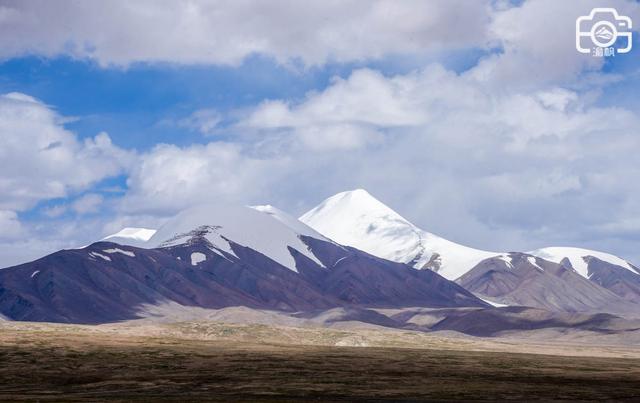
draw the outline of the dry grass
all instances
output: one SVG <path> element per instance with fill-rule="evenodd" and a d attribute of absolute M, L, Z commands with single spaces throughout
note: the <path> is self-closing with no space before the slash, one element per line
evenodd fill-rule
<path fill-rule="evenodd" d="M 427 399 L 546 400 L 556 399 L 599 400 L 640 399 L 640 358 L 570 357 L 517 353 L 524 347 L 513 341 L 489 341 L 480 339 L 452 338 L 409 332 L 377 330 L 348 330 L 274 327 L 257 325 L 227 325 L 218 323 L 128 324 L 84 326 L 3 323 L 0 327 L 0 401 L 21 400 L 143 400 L 295 401 L 308 400 L 335 401 L 371 400 L 376 401 L 415 401 Z M 530 348 L 539 352 L 560 350 L 561 346 L 536 345 Z M 607 355 L 623 354 L 634 349 L 612 349 Z M 337 347 L 336 344 L 366 345 L 370 347 Z M 592 347 L 594 354 L 605 347 Z"/>

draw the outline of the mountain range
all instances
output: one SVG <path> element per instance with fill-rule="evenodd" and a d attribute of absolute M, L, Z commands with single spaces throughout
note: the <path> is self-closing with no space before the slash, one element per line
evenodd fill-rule
<path fill-rule="evenodd" d="M 128 228 L 83 248 L 59 251 L 35 261 L 0 270 L 0 316 L 10 320 L 86 323 L 101 323 L 138 318 L 145 307 L 174 303 L 182 306 L 216 309 L 238 306 L 307 316 L 338 309 L 349 311 L 351 320 L 411 328 L 418 326 L 406 319 L 418 314 L 430 316 L 428 329 L 477 329 L 473 321 L 490 319 L 501 326 L 532 327 L 531 312 L 546 312 L 543 323 L 574 323 L 565 319 L 567 314 L 581 314 L 580 324 L 602 323 L 600 313 L 631 317 L 640 317 L 640 269 L 614 255 L 574 248 L 548 248 L 527 252 L 494 252 L 475 249 L 454 243 L 418 228 L 364 190 L 354 190 L 334 195 L 297 219 L 272 206 L 243 207 L 223 205 L 201 205 L 182 212 L 157 229 Z M 394 317 L 381 316 L 381 310 L 394 310 Z"/>
<path fill-rule="evenodd" d="M 311 311 L 342 307 L 484 307 L 488 305 L 460 286 L 430 271 L 418 271 L 405 264 L 388 261 L 331 241 L 297 220 L 274 208 L 266 206 L 256 208 L 209 205 L 195 207 L 179 214 L 155 232 L 145 243 L 145 248 L 129 245 L 141 243 L 141 236 L 128 236 L 135 233 L 147 236 L 151 233 L 129 230 L 81 249 L 60 251 L 32 262 L 0 270 L 0 314 L 14 320 L 90 323 L 99 323 L 136 318 L 140 306 L 171 301 L 184 305 L 215 309 L 232 306 L 291 311 Z M 108 242 L 117 239 L 120 243 Z"/>
<path fill-rule="evenodd" d="M 570 247 L 550 247 L 527 252 L 497 252 L 480 250 L 457 244 L 420 229 L 361 188 L 332 196 L 301 216 L 300 220 L 334 241 L 357 248 L 383 258 L 407 264 L 418 270 L 431 270 L 452 281 L 456 282 L 483 299 L 499 305 L 518 305 L 569 312 L 607 312 L 625 315 L 640 315 L 640 269 L 623 259 L 607 253 Z"/>

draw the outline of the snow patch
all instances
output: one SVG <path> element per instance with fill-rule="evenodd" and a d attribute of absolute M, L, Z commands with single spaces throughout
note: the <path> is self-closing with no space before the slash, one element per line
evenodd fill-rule
<path fill-rule="evenodd" d="M 563 259 L 568 259 L 575 271 L 582 276 L 589 279 L 588 266 L 588 258 L 593 257 L 608 263 L 627 269 L 635 274 L 640 275 L 627 261 L 614 255 L 597 251 L 585 249 L 569 247 L 548 247 L 528 252 L 528 253 L 543 259 L 560 264 Z"/>
<path fill-rule="evenodd" d="M 102 260 L 111 261 L 111 258 L 102 254 L 95 252 L 90 252 L 89 255 L 94 258 L 98 257 L 104 259 Z"/>
<path fill-rule="evenodd" d="M 538 265 L 535 257 L 533 256 L 528 256 L 527 258 L 528 262 L 536 268 L 541 271 L 544 271 L 544 269 Z"/>
<path fill-rule="evenodd" d="M 195 252 L 190 255 L 191 260 L 191 264 L 192 266 L 196 266 L 200 263 L 206 261 L 206 255 L 202 253 L 198 252 Z"/>
<path fill-rule="evenodd" d="M 107 241 L 115 238 L 135 240 L 136 241 L 142 241 L 147 242 L 157 231 L 153 229 L 128 227 L 123 229 L 116 233 L 103 238 L 103 241 Z"/>
<path fill-rule="evenodd" d="M 37 270 L 35 271 L 31 274 L 30 278 L 32 278 L 38 274 L 39 274 L 39 272 L 41 271 Z"/>
<path fill-rule="evenodd" d="M 495 302 L 482 297 L 476 294 L 474 294 L 476 297 L 489 304 L 493 306 L 494 307 L 506 307 L 510 305 Z"/>
<path fill-rule="evenodd" d="M 118 248 L 114 248 L 110 249 L 107 249 L 103 250 L 103 252 L 111 254 L 118 253 L 131 257 L 135 257 L 135 253 L 130 251 L 128 251 Z"/>
<path fill-rule="evenodd" d="M 512 258 L 508 255 L 501 255 L 497 256 L 497 259 L 503 261 L 509 269 L 513 269 L 514 267 L 512 262 Z"/>

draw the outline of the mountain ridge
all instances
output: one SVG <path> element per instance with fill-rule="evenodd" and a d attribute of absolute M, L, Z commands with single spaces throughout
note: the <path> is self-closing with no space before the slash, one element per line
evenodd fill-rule
<path fill-rule="evenodd" d="M 378 258 L 353 248 L 345 247 L 318 235 L 318 239 L 305 234 L 316 235 L 315 231 L 294 222 L 284 223 L 291 218 L 271 208 L 270 214 L 246 207 L 222 207 L 218 205 L 205 205 L 184 211 L 169 221 L 150 238 L 145 248 L 100 241 L 82 249 L 63 250 L 28 263 L 0 270 L 0 314 L 14 320 L 22 320 L 85 323 L 101 323 L 135 318 L 139 306 L 173 301 L 182 305 L 214 309 L 233 306 L 290 311 L 308 311 L 342 307 L 461 307 L 485 307 L 489 305 L 460 286 L 432 272 L 419 272 L 405 265 Z M 304 231 L 304 235 L 295 231 L 292 226 Z"/>
<path fill-rule="evenodd" d="M 422 230 L 360 188 L 332 196 L 299 220 L 270 205 L 247 207 L 212 204 L 201 205 L 182 211 L 157 230 L 130 229 L 81 249 L 63 250 L 29 263 L 0 270 L 0 315 L 16 320 L 37 320 L 95 322 L 129 319 L 136 315 L 135 306 L 172 301 L 183 305 L 212 309 L 234 306 L 289 311 L 319 310 L 340 307 L 430 307 L 480 307 L 491 309 L 489 305 L 525 306 L 557 312 L 612 313 L 625 316 L 640 314 L 640 273 L 635 266 L 612 255 L 596 252 L 586 257 L 581 255 L 592 251 L 573 248 L 550 248 L 534 251 L 539 254 L 554 254 L 553 261 L 528 253 L 515 252 L 496 254 L 459 245 Z M 107 242 L 114 239 L 122 243 Z"/>
<path fill-rule="evenodd" d="M 640 269 L 623 259 L 607 253 L 585 249 L 566 247 L 549 247 L 527 252 L 512 252 L 518 255 L 527 255 L 517 268 L 511 262 L 511 254 L 478 250 L 454 243 L 417 227 L 363 189 L 356 189 L 331 196 L 301 216 L 300 220 L 331 239 L 387 259 L 408 264 L 418 270 L 429 269 L 463 285 L 482 299 L 491 303 L 527 305 L 547 309 L 568 310 L 583 309 L 596 310 L 600 308 L 610 312 L 622 313 L 637 312 L 640 316 L 640 306 L 628 305 L 640 303 Z M 545 274 L 541 266 L 535 263 L 529 263 L 529 259 L 542 259 L 550 272 Z M 555 301 L 547 302 L 541 296 L 546 292 Z M 568 274 L 558 276 L 550 274 L 562 272 L 562 266 Z M 490 289 L 500 289 L 502 293 L 486 293 Z M 547 283 L 549 288 L 538 287 L 540 282 Z M 510 284 L 512 288 L 505 288 L 503 284 Z M 549 292 L 555 287 L 561 287 L 553 292 Z M 594 286 L 588 285 L 585 281 L 591 282 Z"/>

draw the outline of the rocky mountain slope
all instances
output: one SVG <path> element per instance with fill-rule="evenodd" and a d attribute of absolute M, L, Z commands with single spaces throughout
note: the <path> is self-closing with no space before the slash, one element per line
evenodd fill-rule
<path fill-rule="evenodd" d="M 457 244 L 420 229 L 362 189 L 335 194 L 301 216 L 300 220 L 332 240 L 360 249 L 380 257 L 408 264 L 419 270 L 428 269 L 458 283 L 482 298 L 493 303 L 512 305 L 522 305 L 558 311 L 579 312 L 609 312 L 619 314 L 640 316 L 640 271 L 637 267 L 614 255 L 585 249 L 552 247 L 525 253 L 502 253 L 478 250 Z"/>
<path fill-rule="evenodd" d="M 82 249 L 60 251 L 30 263 L 0 270 L 0 314 L 14 320 L 90 323 L 98 323 L 135 318 L 140 306 L 172 301 L 182 305 L 209 308 L 240 306 L 287 311 L 309 311 L 347 306 L 405 307 L 410 306 L 434 307 L 485 306 L 487 305 L 460 286 L 430 271 L 417 271 L 406 265 L 388 261 L 328 240 L 294 219 L 274 210 L 264 211 L 243 207 L 201 206 L 183 212 L 157 231 L 142 248 L 101 241 Z"/>

